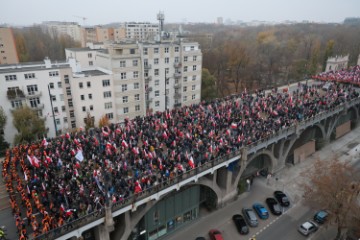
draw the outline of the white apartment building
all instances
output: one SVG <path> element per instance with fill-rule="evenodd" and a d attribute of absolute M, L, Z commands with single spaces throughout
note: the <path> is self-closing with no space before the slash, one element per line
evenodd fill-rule
<path fill-rule="evenodd" d="M 127 118 L 132 118 L 154 112 L 192 104 L 199 103 L 201 98 L 201 82 L 202 54 L 198 44 L 193 42 L 169 42 L 160 43 L 152 42 L 146 42 L 138 43 L 130 42 L 114 43 L 106 45 L 106 50 L 99 50 L 96 54 L 96 65 L 102 68 L 109 70 L 113 73 L 116 115 L 115 121 L 120 122 Z"/>
<path fill-rule="evenodd" d="M 159 33 L 159 24 L 152 23 L 148 22 L 141 22 L 137 23 L 135 22 L 130 22 L 128 23 L 124 23 L 114 29 L 113 33 L 115 42 L 119 42 L 122 41 L 126 39 L 147 40 L 154 40 L 154 37 L 158 35 Z"/>
<path fill-rule="evenodd" d="M 333 70 L 334 71 L 341 70 L 342 68 L 346 68 L 348 67 L 349 55 L 345 55 L 347 56 L 341 56 L 331 57 L 327 59 L 327 61 L 325 71 L 326 72 Z"/>
<path fill-rule="evenodd" d="M 97 50 L 88 48 L 67 48 L 69 49 L 65 49 L 65 53 L 66 59 L 76 59 L 78 70 L 79 71 L 83 70 L 84 71 L 88 70 L 92 70 L 96 68 L 95 63 L 96 54 Z"/>
<path fill-rule="evenodd" d="M 12 123 L 12 111 L 26 105 L 36 111 L 38 115 L 45 120 L 45 125 L 48 130 L 46 137 L 56 137 L 55 133 L 62 134 L 77 128 L 86 126 L 84 120 L 90 112 L 96 126 L 101 117 L 106 115 L 112 123 L 115 114 L 113 86 L 114 86 L 111 72 L 99 69 L 85 70 L 81 70 L 80 66 L 76 64 L 75 59 L 69 58 L 67 62 L 63 62 L 51 63 L 50 59 L 45 59 L 44 62 L 19 64 L 20 65 L 4 65 L 0 66 L 0 79 L 1 83 L 0 94 L 0 104 L 8 118 L 5 128 L 5 140 L 10 143 L 13 143 L 14 137 L 17 132 Z"/>
<path fill-rule="evenodd" d="M 72 73 L 70 65 L 64 62 L 51 63 L 47 58 L 44 62 L 19 64 L 17 65 L 0 65 L 0 79 L 1 83 L 0 94 L 0 105 L 4 110 L 7 117 L 7 122 L 4 130 L 5 136 L 5 140 L 10 143 L 13 143 L 14 137 L 17 132 L 12 123 L 12 111 L 26 105 L 36 111 L 39 116 L 45 119 L 45 125 L 48 130 L 48 137 L 55 137 L 55 122 L 57 130 L 68 129 L 68 123 L 63 121 L 67 116 L 63 93 L 63 83 L 70 80 Z M 51 106 L 50 97 L 52 99 L 53 109 Z M 54 111 L 54 116 L 53 113 L 52 108 Z"/>
<path fill-rule="evenodd" d="M 69 22 L 49 21 L 44 21 L 46 22 L 42 22 L 41 27 L 43 31 L 49 33 L 53 38 L 60 35 L 67 35 L 71 37 L 74 40 L 80 43 L 84 42 L 83 41 L 83 34 L 84 36 L 83 30 L 79 24 L 75 22 Z"/>

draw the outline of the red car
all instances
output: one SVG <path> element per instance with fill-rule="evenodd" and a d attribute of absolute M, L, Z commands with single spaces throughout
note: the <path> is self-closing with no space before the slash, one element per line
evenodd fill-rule
<path fill-rule="evenodd" d="M 211 240 L 223 240 L 223 238 L 220 231 L 215 229 L 213 229 L 209 231 L 209 235 Z"/>

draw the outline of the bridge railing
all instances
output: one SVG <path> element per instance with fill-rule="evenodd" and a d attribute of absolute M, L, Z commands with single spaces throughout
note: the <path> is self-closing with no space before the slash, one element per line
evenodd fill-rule
<path fill-rule="evenodd" d="M 136 194 L 132 194 L 126 198 L 112 204 L 112 212 L 116 211 L 134 204 L 139 201 L 170 187 L 175 185 L 186 179 L 194 176 L 201 172 L 205 171 L 232 158 L 240 155 L 242 148 L 225 155 L 220 156 L 214 159 L 176 176 L 172 179 L 169 179 L 161 182 L 157 185 L 145 188 L 142 192 Z M 256 152 L 279 140 L 296 133 L 296 129 L 304 129 L 329 117 L 359 103 L 360 103 L 360 96 L 359 98 L 353 99 L 348 102 L 339 105 L 327 111 L 323 111 L 312 117 L 303 120 L 294 125 L 281 129 L 278 131 L 273 133 L 266 138 L 261 139 L 246 146 L 248 154 Z M 84 216 L 76 220 L 66 224 L 56 229 L 50 231 L 35 238 L 39 240 L 48 239 L 54 239 L 97 220 L 105 216 L 105 210 L 103 207 L 102 209 Z"/>

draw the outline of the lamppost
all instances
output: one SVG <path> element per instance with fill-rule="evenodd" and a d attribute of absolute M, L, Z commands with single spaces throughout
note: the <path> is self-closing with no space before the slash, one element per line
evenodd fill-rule
<path fill-rule="evenodd" d="M 55 130 L 55 135 L 56 137 L 58 132 L 57 129 L 57 125 L 56 123 L 54 111 L 52 97 L 54 95 L 51 95 L 50 90 L 50 84 L 48 84 L 48 91 L 50 99 L 52 114 L 54 124 Z"/>

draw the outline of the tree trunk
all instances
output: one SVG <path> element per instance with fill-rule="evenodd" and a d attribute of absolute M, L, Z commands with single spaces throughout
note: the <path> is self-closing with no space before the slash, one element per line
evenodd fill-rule
<path fill-rule="evenodd" d="M 339 222 L 338 221 L 337 234 L 335 238 L 335 240 L 340 240 L 341 234 L 341 227 Z"/>

